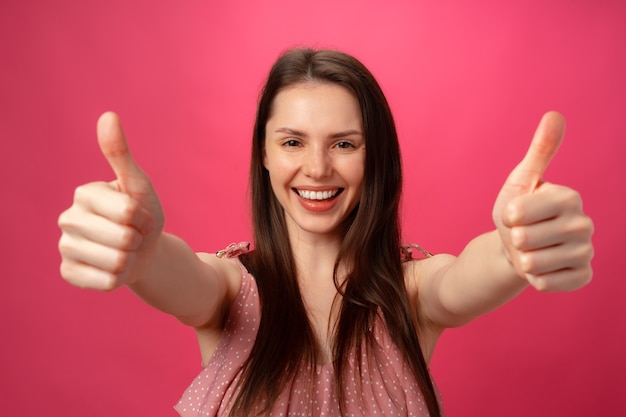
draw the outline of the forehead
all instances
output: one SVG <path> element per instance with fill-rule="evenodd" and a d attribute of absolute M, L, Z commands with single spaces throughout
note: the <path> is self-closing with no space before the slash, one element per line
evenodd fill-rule
<path fill-rule="evenodd" d="M 320 127 L 343 129 L 349 128 L 356 129 L 361 129 L 362 123 L 362 116 L 358 101 L 352 92 L 346 88 L 337 84 L 312 82 L 296 84 L 283 89 L 277 94 L 272 103 L 272 107 L 267 126 L 278 124 L 282 127 L 297 127 L 302 128 L 315 126 Z"/>

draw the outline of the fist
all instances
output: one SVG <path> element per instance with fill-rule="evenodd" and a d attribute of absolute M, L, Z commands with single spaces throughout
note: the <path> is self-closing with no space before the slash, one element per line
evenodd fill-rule
<path fill-rule="evenodd" d="M 526 280 L 535 288 L 542 291 L 565 291 L 577 289 L 587 284 L 591 280 L 592 274 L 591 262 L 594 252 L 591 240 L 594 228 L 592 220 L 584 213 L 580 194 L 571 188 L 544 182 L 543 177 L 545 171 L 563 139 L 565 123 L 563 117 L 557 112 L 548 112 L 542 119 L 536 131 L 526 155 L 509 175 L 496 200 L 493 211 L 493 219 L 501 238 L 505 255 L 519 276 Z"/>
<path fill-rule="evenodd" d="M 164 220 L 161 205 L 148 177 L 135 162 L 128 148 L 118 117 L 113 113 L 104 113 L 97 123 L 97 135 L 100 148 L 116 176 L 114 181 L 89 183 L 76 188 L 72 206 L 60 215 L 58 223 L 62 233 L 59 242 L 61 259 L 60 273 L 67 281 L 76 286 L 101 290 L 110 290 L 133 282 L 134 274 L 162 231 Z"/>

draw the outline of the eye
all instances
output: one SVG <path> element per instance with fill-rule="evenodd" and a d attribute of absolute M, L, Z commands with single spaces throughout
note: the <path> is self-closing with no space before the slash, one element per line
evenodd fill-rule
<path fill-rule="evenodd" d="M 301 146 L 301 142 L 295 139 L 291 138 L 284 141 L 283 140 L 282 146 L 287 147 L 296 147 Z"/>
<path fill-rule="evenodd" d="M 354 144 L 348 141 L 339 141 L 341 142 L 337 142 L 335 145 L 336 148 L 345 149 L 351 149 L 355 148 Z"/>

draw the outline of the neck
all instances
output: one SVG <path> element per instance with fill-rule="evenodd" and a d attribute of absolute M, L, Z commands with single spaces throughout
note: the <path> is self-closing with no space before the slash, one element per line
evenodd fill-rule
<path fill-rule="evenodd" d="M 341 241 L 338 239 L 320 239 L 318 236 L 313 239 L 309 239 L 298 236 L 295 238 L 290 238 L 298 279 L 301 284 L 313 280 L 317 282 L 323 281 L 332 282 L 334 266 L 340 249 Z"/>
<path fill-rule="evenodd" d="M 327 276 L 332 281 L 333 269 L 342 244 L 343 236 L 337 231 L 330 233 L 317 233 L 305 230 L 298 227 L 288 220 L 287 225 L 289 240 L 292 251 L 299 280 L 306 279 L 310 276 Z"/>

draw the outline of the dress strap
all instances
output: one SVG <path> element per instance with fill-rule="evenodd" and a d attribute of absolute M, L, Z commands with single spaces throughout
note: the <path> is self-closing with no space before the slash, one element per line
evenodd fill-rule
<path fill-rule="evenodd" d="M 229 258 L 236 257 L 242 254 L 249 252 L 250 248 L 250 242 L 232 243 L 225 248 L 217 252 L 216 255 L 219 259 L 224 257 Z M 415 243 L 401 245 L 401 257 L 403 261 L 415 259 L 413 255 L 416 249 L 424 258 L 432 257 L 433 255 Z"/>
<path fill-rule="evenodd" d="M 424 249 L 420 246 L 414 243 L 410 243 L 412 244 L 401 245 L 401 257 L 403 262 L 409 261 L 413 259 L 421 259 L 428 258 L 433 256 L 432 254 Z M 420 258 L 414 258 L 414 250 L 416 250 L 423 256 Z"/>
<path fill-rule="evenodd" d="M 241 242 L 239 243 L 232 243 L 224 249 L 217 252 L 216 255 L 219 259 L 224 257 L 229 258 L 236 257 L 240 255 L 249 251 L 250 247 L 250 242 Z"/>

